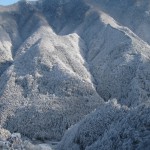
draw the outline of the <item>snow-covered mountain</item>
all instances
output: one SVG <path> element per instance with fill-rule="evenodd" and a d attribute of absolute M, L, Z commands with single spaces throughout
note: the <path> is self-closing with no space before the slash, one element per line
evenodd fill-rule
<path fill-rule="evenodd" d="M 84 52 L 85 46 L 83 42 L 82 45 L 77 44 L 81 41 L 80 36 L 75 33 L 64 36 L 55 33 L 51 26 L 49 24 L 44 14 L 44 13 L 48 15 L 49 11 L 45 12 L 42 12 L 43 8 L 46 11 L 45 5 L 40 11 L 30 4 L 21 2 L 13 6 L 14 11 L 12 12 L 9 7 L 4 8 L 2 15 L 8 16 L 8 18 L 2 20 L 6 21 L 2 25 L 2 31 L 6 33 L 6 37 L 1 33 L 1 38 L 6 38 L 5 42 L 9 42 L 9 49 L 3 49 L 7 43 L 6 44 L 2 41 L 4 46 L 1 49 L 5 52 L 9 50 L 10 58 L 4 57 L 6 63 L 11 58 L 12 63 L 7 69 L 5 66 L 5 72 L 2 73 L 0 82 L 1 88 L 1 116 L 2 114 L 1 124 L 12 131 L 18 131 L 30 137 L 43 138 L 60 139 L 65 130 L 71 125 L 76 122 L 82 117 L 97 107 L 102 101 L 102 100 L 96 91 L 92 80 L 92 75 L 90 74 L 88 65 L 84 57 Z M 22 41 L 18 47 L 18 50 L 13 48 L 14 43 L 19 42 L 15 37 L 13 40 L 13 33 Z M 13 30 L 10 34 L 8 30 Z M 18 31 L 16 35 L 15 29 Z"/>
<path fill-rule="evenodd" d="M 149 103 L 146 104 L 135 108 L 129 109 L 126 107 L 118 105 L 116 100 L 111 101 L 113 102 L 109 102 L 104 105 L 103 105 L 97 110 L 93 112 L 84 119 L 74 126 L 69 129 L 65 134 L 61 142 L 57 145 L 57 150 L 103 150 L 128 149 L 149 150 L 150 148 L 149 142 L 150 140 L 150 134 L 149 127 L 150 121 L 149 117 L 150 111 L 150 107 Z"/>
<path fill-rule="evenodd" d="M 123 132 L 121 127 L 124 121 L 122 118 L 124 115 L 127 120 L 138 111 L 145 114 L 146 120 L 150 120 L 147 116 L 149 111 L 150 87 L 150 35 L 149 27 L 150 25 L 148 12 L 150 11 L 149 5 L 149 1 L 129 0 L 104 0 L 40 0 L 36 2 L 30 2 L 22 1 L 10 6 L 0 6 L 0 119 L 1 126 L 13 132 L 18 132 L 30 138 L 56 140 L 60 140 L 68 128 L 83 118 L 85 119 L 67 131 L 63 139 L 58 147 L 66 150 L 70 148 L 75 149 L 85 149 L 100 137 L 104 140 L 97 143 L 100 145 L 105 143 L 108 135 L 104 135 L 105 130 L 114 130 L 118 123 L 120 127 L 113 135 L 115 136 L 121 132 Z M 82 132 L 82 129 L 92 134 L 88 140 Z M 99 122 L 105 122 L 109 126 L 99 131 L 99 126 L 106 126 Z M 113 101 L 114 97 L 117 101 L 117 106 L 107 101 Z M 95 109 L 99 110 L 86 117 L 85 116 Z M 111 145 L 107 145 L 104 149 L 110 149 Z M 138 122 L 141 116 L 134 119 Z M 117 148 L 123 148 L 120 146 L 116 145 Z M 84 124 L 90 128 L 84 127 Z M 142 127 L 141 123 L 138 127 Z M 96 119 L 93 119 L 94 114 Z M 77 143 L 74 146 L 73 142 Z"/>
<path fill-rule="evenodd" d="M 107 13 L 108 13 L 113 17 L 121 24 L 128 27 L 129 28 L 138 35 L 142 39 L 150 44 L 150 33 L 149 29 L 150 19 L 150 1 L 148 0 L 141 1 L 141 0 L 103 0 L 94 0 L 94 3 L 100 7 L 98 8 L 100 8 Z M 92 2 L 93 2 L 93 0 L 89 0 Z"/>

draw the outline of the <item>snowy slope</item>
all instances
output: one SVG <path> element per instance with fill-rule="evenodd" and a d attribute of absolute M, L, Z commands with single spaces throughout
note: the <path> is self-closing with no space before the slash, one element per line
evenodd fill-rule
<path fill-rule="evenodd" d="M 62 0 L 64 1 L 55 0 L 49 1 L 46 0 L 36 2 L 20 2 L 14 5 L 0 8 L 0 87 L 0 122 L 1 126 L 6 128 L 13 132 L 19 132 L 31 138 L 60 140 L 66 130 L 72 125 L 78 122 L 81 118 L 100 106 L 104 106 L 106 101 L 116 98 L 119 104 L 129 107 L 136 107 L 143 103 L 149 102 L 150 92 L 150 47 L 147 43 L 146 34 L 141 35 L 128 24 L 123 23 L 118 16 L 108 14 L 110 13 L 100 8 L 107 4 L 103 1 L 98 1 L 99 5 L 95 2 L 88 0 Z M 115 7 L 119 5 L 114 3 Z"/>
<path fill-rule="evenodd" d="M 87 12 L 84 22 L 81 26 L 79 30 L 80 34 L 86 45 L 88 50 L 86 54 L 86 58 L 89 65 L 91 69 L 90 70 L 94 78 L 97 91 L 102 97 L 106 101 L 112 98 L 117 98 L 120 103 L 130 106 L 131 105 L 136 105 L 141 102 L 149 99 L 149 89 L 145 88 L 150 85 L 149 79 L 145 76 L 149 76 L 149 71 L 150 46 L 141 39 L 136 35 L 129 29 L 127 27 L 121 26 L 111 17 L 107 14 L 100 10 L 94 4 L 88 3 L 92 8 Z M 142 73 L 145 72 L 145 74 Z"/>
<path fill-rule="evenodd" d="M 111 102 L 107 103 L 99 108 L 67 131 L 56 149 L 61 150 L 95 150 L 104 149 L 108 150 L 117 149 L 150 149 L 149 144 L 150 140 L 149 133 L 150 111 L 149 102 L 149 77 L 150 73 L 149 64 L 149 45 L 127 28 L 122 26 L 107 14 L 103 12 L 99 5 L 90 1 L 87 1 L 91 8 L 90 18 L 85 21 L 83 26 L 88 26 L 87 30 L 81 34 L 82 37 L 87 44 L 88 49 L 87 60 L 91 67 L 90 70 L 96 82 L 96 88 L 98 93 L 106 100 L 114 98 L 117 98 L 119 103 L 132 107 L 130 108 L 118 105 L 115 99 L 113 103 Z M 107 1 L 97 1 L 103 6 Z M 109 7 L 108 12 L 114 10 Z M 117 3 L 113 5 L 117 7 Z M 148 29 L 144 28 L 148 33 Z"/>
<path fill-rule="evenodd" d="M 76 33 L 64 36 L 60 36 L 55 34 L 48 22 L 45 18 L 42 13 L 33 8 L 30 13 L 26 9 L 33 7 L 28 4 L 19 3 L 17 7 L 17 11 L 13 13 L 4 11 L 4 14 L 10 13 L 16 17 L 9 17 L 17 23 L 22 42 L 16 52 L 12 60 L 12 64 L 1 76 L 0 84 L 1 92 L 1 96 L 0 100 L 1 106 L 1 124 L 11 131 L 18 131 L 30 137 L 56 139 L 60 139 L 65 130 L 71 125 L 78 121 L 82 117 L 87 114 L 101 104 L 102 100 L 96 91 L 92 81 L 92 77 L 88 69 L 88 65 L 84 58 L 83 50 L 85 46 L 79 46 L 80 37 Z M 14 26 L 7 26 L 11 29 Z M 18 11 L 18 7 L 20 7 L 21 11 Z M 13 45 L 13 40 L 9 42 Z M 3 48 L 2 46 L 2 51 L 7 51 Z M 14 50 L 10 47 L 11 52 Z"/>
<path fill-rule="evenodd" d="M 128 27 L 134 32 L 142 39 L 150 44 L 150 32 L 149 28 L 150 22 L 150 1 L 148 0 L 143 0 L 145 1 L 139 0 L 87 0 L 96 5 L 101 9 L 113 17 L 121 24 Z"/>
<path fill-rule="evenodd" d="M 145 105 L 140 106 L 136 108 L 128 109 L 128 108 L 123 106 L 123 107 L 118 104 L 116 100 L 112 101 L 114 102 L 109 102 L 102 106 L 97 110 L 93 112 L 84 119 L 74 126 L 72 127 L 67 131 L 62 139 L 62 141 L 58 144 L 57 149 L 60 150 L 101 150 L 132 149 L 136 149 L 140 150 L 144 149 L 148 150 L 150 147 L 149 143 L 150 141 L 150 135 L 149 131 L 150 117 L 149 119 L 150 111 L 150 106 L 148 103 Z"/>

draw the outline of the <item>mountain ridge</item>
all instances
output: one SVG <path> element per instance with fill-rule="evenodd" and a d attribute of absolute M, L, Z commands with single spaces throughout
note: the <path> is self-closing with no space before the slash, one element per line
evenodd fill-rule
<path fill-rule="evenodd" d="M 67 129 L 95 109 L 100 107 L 106 102 L 115 98 L 120 105 L 125 105 L 130 108 L 135 107 L 149 101 L 150 93 L 149 63 L 150 61 L 150 47 L 142 37 L 137 35 L 127 27 L 121 24 L 108 14 L 99 8 L 99 6 L 87 1 L 78 0 L 76 1 L 70 0 L 64 5 L 61 4 L 66 1 L 46 1 L 33 3 L 20 2 L 11 6 L 2 7 L 0 11 L 0 54 L 1 52 L 0 61 L 0 108 L 1 116 L 0 124 L 12 132 L 18 132 L 31 138 L 37 138 L 54 140 L 60 140 Z"/>

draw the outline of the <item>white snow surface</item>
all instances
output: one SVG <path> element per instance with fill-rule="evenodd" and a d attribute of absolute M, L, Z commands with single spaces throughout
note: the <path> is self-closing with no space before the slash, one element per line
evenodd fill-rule
<path fill-rule="evenodd" d="M 127 119 L 139 110 L 145 114 L 145 118 L 149 121 L 147 115 L 149 111 L 145 112 L 149 107 L 144 104 L 149 104 L 150 94 L 150 61 L 149 30 L 144 26 L 149 26 L 150 24 L 145 17 L 142 25 L 136 20 L 139 20 L 130 15 L 133 5 L 137 8 L 134 3 L 131 4 L 126 0 L 116 3 L 115 0 L 109 1 L 97 0 L 65 0 L 61 1 L 57 0 L 45 0 L 32 3 L 22 1 L 11 6 L 4 7 L 0 6 L 0 119 L 0 125 L 12 132 L 18 132 L 30 138 L 56 140 L 60 140 L 68 128 L 78 122 L 81 118 L 86 118 L 67 131 L 60 144 L 59 149 L 69 150 L 90 149 L 104 145 L 104 149 L 111 149 L 111 142 L 107 145 L 104 144 L 112 132 L 111 128 L 117 131 L 111 136 L 115 136 L 122 132 L 123 116 Z M 136 9 L 135 13 L 141 18 L 143 18 L 143 12 L 140 17 L 140 12 L 146 11 L 147 16 L 149 8 L 145 7 L 147 1 L 140 4 L 140 9 Z M 106 101 L 117 98 L 117 106 Z M 87 137 L 79 131 L 91 132 L 92 135 Z M 124 12 L 128 16 L 124 16 L 126 23 L 119 15 Z M 119 148 L 123 148 L 124 141 L 119 145 L 112 145 Z M 123 10 L 130 4 L 130 10 L 129 12 Z M 135 119 L 137 122 L 143 118 L 139 115 Z M 97 111 L 86 117 L 85 116 L 97 108 Z M 95 127 L 87 128 L 91 122 Z M 138 23 L 131 24 L 134 19 Z M 114 128 L 117 123 L 120 128 Z M 103 129 L 98 129 L 101 125 Z M 126 144 L 131 148 L 131 144 Z M 120 8 L 121 2 L 123 6 Z M 126 126 L 130 126 L 130 122 Z M 137 147 L 141 147 L 140 143 Z M 98 138 L 102 139 L 99 142 Z"/>

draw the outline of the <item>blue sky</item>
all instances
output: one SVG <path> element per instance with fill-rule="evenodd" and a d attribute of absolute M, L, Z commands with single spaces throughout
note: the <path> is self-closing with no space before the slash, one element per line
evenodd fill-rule
<path fill-rule="evenodd" d="M 0 5 L 9 5 L 14 3 L 20 0 L 0 0 Z"/>
<path fill-rule="evenodd" d="M 20 0 L 0 0 L 0 5 L 9 5 L 17 2 L 18 1 Z M 33 1 L 37 1 L 35 0 L 30 0 Z"/>

